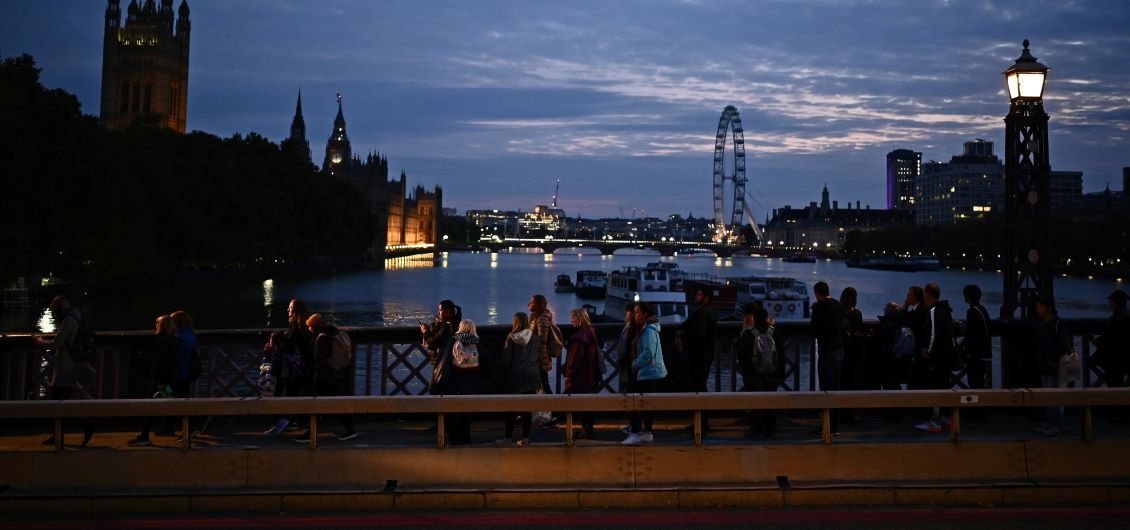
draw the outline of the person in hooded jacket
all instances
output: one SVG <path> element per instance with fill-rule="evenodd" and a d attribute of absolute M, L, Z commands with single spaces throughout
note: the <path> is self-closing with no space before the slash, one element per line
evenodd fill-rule
<path fill-rule="evenodd" d="M 1038 296 L 1035 305 L 1036 321 L 1035 340 L 1039 371 L 1043 388 L 1066 388 L 1068 382 L 1060 379 L 1060 363 L 1062 358 L 1073 350 L 1073 335 L 1059 317 L 1055 305 L 1054 299 L 1048 296 Z M 1035 431 L 1050 436 L 1057 436 L 1063 434 L 1064 406 L 1049 406 L 1046 412 L 1046 421 Z"/>
<path fill-rule="evenodd" d="M 633 316 L 640 329 L 635 344 L 632 367 L 636 382 L 632 391 L 640 393 L 656 393 L 659 389 L 659 385 L 668 374 L 664 361 L 660 338 L 660 324 L 654 306 L 648 303 L 640 302 L 634 307 Z M 654 416 L 651 412 L 632 412 L 630 432 L 622 443 L 626 445 L 635 445 L 652 442 L 654 438 L 652 431 Z"/>
<path fill-rule="evenodd" d="M 954 343 L 952 309 L 947 300 L 940 300 L 940 287 L 935 283 L 930 283 L 923 288 L 924 302 L 928 308 L 928 340 L 925 345 L 919 346 L 920 354 L 915 362 L 923 362 L 927 370 L 927 384 L 929 389 L 947 389 L 952 388 L 951 374 L 958 364 Z M 949 418 L 941 416 L 940 407 L 934 407 L 930 419 L 915 426 L 917 430 L 934 433 L 940 432 L 944 428 L 948 428 L 950 423 Z"/>
<path fill-rule="evenodd" d="M 331 365 L 331 359 L 336 338 L 342 331 L 332 325 L 318 312 L 308 318 L 306 324 L 314 338 L 313 380 L 314 396 L 352 396 L 351 380 L 353 373 L 352 365 L 338 370 Z M 343 426 L 343 433 L 337 436 L 338 440 L 347 441 L 356 438 L 358 434 L 354 428 L 352 414 L 337 415 Z M 297 443 L 309 443 L 311 434 L 308 428 L 306 432 L 294 439 Z"/>
<path fill-rule="evenodd" d="M 770 372 L 765 365 L 758 366 L 757 351 L 758 335 L 765 334 L 772 338 L 774 332 L 773 321 L 764 307 L 751 303 L 743 305 L 743 313 L 742 327 L 735 345 L 744 384 L 743 392 L 775 392 L 780 384 L 783 365 L 777 361 Z M 762 410 L 760 414 L 760 422 L 755 417 L 756 413 L 750 416 L 750 429 L 746 436 L 752 437 L 758 432 L 769 438 L 774 438 L 777 429 L 776 413 L 772 410 Z M 779 361 L 779 351 L 770 352 Z"/>
<path fill-rule="evenodd" d="M 474 321 L 467 319 L 462 319 L 453 336 L 453 347 L 451 351 L 451 380 L 445 392 L 450 395 L 473 395 L 478 394 L 481 388 L 481 379 L 478 367 L 461 367 L 461 359 L 464 352 L 473 352 L 477 357 L 479 339 Z M 452 445 L 465 445 L 471 442 L 470 434 L 472 421 L 472 414 L 447 414 L 446 418 L 448 431 Z"/>
<path fill-rule="evenodd" d="M 575 331 L 570 339 L 565 370 L 565 394 L 594 394 L 600 391 L 603 375 L 603 362 L 596 333 L 586 310 L 578 308 L 571 311 L 571 322 Z M 577 413 L 577 417 L 582 426 L 583 431 L 579 438 L 591 439 L 595 436 L 594 423 L 593 413 Z"/>
<path fill-rule="evenodd" d="M 540 338 L 530 329 L 529 316 L 523 312 L 518 312 L 513 316 L 511 332 L 507 336 L 501 353 L 498 360 L 502 377 L 501 388 L 504 393 L 514 395 L 535 395 L 541 386 Z M 519 447 L 528 446 L 532 423 L 532 411 L 506 413 L 505 422 L 505 434 L 508 441 L 513 439 L 516 418 L 520 423 L 522 436 L 514 443 Z"/>

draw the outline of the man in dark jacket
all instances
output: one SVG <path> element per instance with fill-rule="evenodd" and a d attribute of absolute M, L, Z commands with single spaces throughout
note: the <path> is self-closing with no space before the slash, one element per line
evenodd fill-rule
<path fill-rule="evenodd" d="M 692 372 L 691 377 L 692 391 L 703 393 L 708 392 L 709 375 L 714 359 L 717 331 L 717 318 L 711 305 L 712 295 L 707 289 L 699 288 L 694 291 L 694 304 L 696 309 L 682 325 L 676 337 L 676 350 L 683 353 Z M 704 412 L 700 417 L 702 421 L 701 429 L 703 433 L 708 432 L 709 424 Z"/>
<path fill-rule="evenodd" d="M 316 313 L 308 318 L 307 325 L 314 338 L 314 363 L 313 380 L 316 396 L 351 396 L 350 380 L 353 373 L 351 365 L 343 369 L 332 367 L 331 358 L 337 337 L 342 332 L 327 322 L 321 314 Z M 337 438 L 343 441 L 351 440 L 357 437 L 351 414 L 338 415 L 345 431 Z M 294 440 L 300 443 L 310 443 L 310 432 L 308 430 Z"/>
<path fill-rule="evenodd" d="M 812 289 L 818 301 L 812 305 L 810 326 L 816 338 L 818 355 L 818 373 L 821 391 L 833 391 L 840 390 L 840 384 L 844 354 L 845 312 L 840 303 L 830 296 L 830 288 L 826 282 L 816 282 Z M 832 435 L 839 435 L 839 413 L 832 409 L 830 420 Z"/>
<path fill-rule="evenodd" d="M 1036 302 L 1036 350 L 1039 368 L 1044 388 L 1063 388 L 1066 383 L 1059 380 L 1059 364 L 1062 357 L 1072 350 L 1072 334 L 1059 318 L 1052 298 L 1047 296 L 1039 296 Z M 1047 418 L 1045 423 L 1035 430 L 1051 437 L 1062 434 L 1064 410 L 1062 406 L 1047 407 Z"/>
<path fill-rule="evenodd" d="M 1126 386 L 1126 375 L 1130 365 L 1130 316 L 1127 312 L 1128 294 L 1121 290 L 1115 290 L 1108 298 L 1108 306 L 1113 313 L 1107 322 L 1102 333 L 1096 340 L 1097 351 L 1091 360 L 1093 364 L 1100 366 L 1103 370 L 1105 383 L 1113 388 Z"/>
<path fill-rule="evenodd" d="M 910 286 L 908 290 L 902 310 L 903 324 L 911 330 L 914 336 L 916 349 L 919 353 L 929 342 L 929 321 L 928 308 L 924 301 L 924 289 L 919 286 Z M 908 389 L 929 389 L 929 363 L 923 361 L 917 351 L 910 363 Z"/>
<path fill-rule="evenodd" d="M 923 290 L 924 302 L 928 308 L 928 341 L 921 349 L 919 358 L 926 368 L 928 389 L 952 389 L 951 374 L 957 363 L 954 345 L 952 311 L 947 300 L 940 300 L 940 287 L 935 283 L 929 283 Z M 915 425 L 916 429 L 927 432 L 939 432 L 949 424 L 949 419 L 941 417 L 939 407 L 935 407 L 931 418 L 925 422 Z"/>
<path fill-rule="evenodd" d="M 965 301 L 969 306 L 966 314 L 965 327 L 965 334 L 962 344 L 962 352 L 970 389 L 985 389 L 991 387 L 991 381 L 988 381 L 988 368 L 992 358 L 992 348 L 990 328 L 990 318 L 986 309 L 980 303 L 982 292 L 978 286 L 970 284 L 963 288 L 963 294 Z M 974 408 L 969 411 L 969 419 L 973 421 L 984 421 L 984 409 Z"/>

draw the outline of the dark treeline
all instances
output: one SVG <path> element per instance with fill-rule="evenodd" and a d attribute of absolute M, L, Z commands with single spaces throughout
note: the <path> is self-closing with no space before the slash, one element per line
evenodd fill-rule
<path fill-rule="evenodd" d="M 885 252 L 933 254 L 944 260 L 982 262 L 996 267 L 998 254 L 1002 254 L 1006 246 L 1003 223 L 998 220 L 984 221 L 932 226 L 902 225 L 874 231 L 853 231 L 846 235 L 843 254 L 850 256 Z M 1130 217 L 1111 214 L 1104 218 L 1094 219 L 1081 219 L 1060 215 L 1052 215 L 1049 244 L 1055 268 L 1086 273 L 1124 271 L 1130 266 Z"/>
<path fill-rule="evenodd" d="M 44 89 L 32 56 L 6 57 L 0 64 L 0 167 L 3 183 L 0 230 L 0 281 L 6 282 L 17 276 L 50 273 L 63 278 L 88 281 L 141 277 L 158 277 L 183 270 L 226 267 L 264 262 L 361 255 L 371 238 L 373 229 L 358 193 L 347 183 L 319 173 L 302 154 L 252 133 L 224 139 L 198 131 L 183 136 L 157 126 L 155 120 L 142 119 L 127 131 L 107 131 L 94 116 L 83 115 L 76 97 L 61 89 Z"/>

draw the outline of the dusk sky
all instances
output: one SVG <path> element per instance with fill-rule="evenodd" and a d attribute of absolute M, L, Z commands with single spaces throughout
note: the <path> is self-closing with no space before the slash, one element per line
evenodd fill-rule
<path fill-rule="evenodd" d="M 723 107 L 735 104 L 743 117 L 753 211 L 760 221 L 767 209 L 817 200 L 826 181 L 834 199 L 884 207 L 885 153 L 897 147 L 923 151 L 925 160 L 947 160 L 973 138 L 992 140 L 1003 157 L 1003 118 L 1008 109 L 1001 73 L 1020 55 L 1022 39 L 1030 38 L 1032 53 L 1052 69 L 1045 97 L 1053 169 L 1084 171 L 1084 191 L 1121 190 L 1121 168 L 1130 163 L 1130 3 L 1122 1 L 713 1 L 404 1 L 190 0 L 192 26 L 187 127 L 223 136 L 254 131 L 279 142 L 287 135 L 299 88 L 314 161 L 321 163 L 340 91 L 354 153 L 376 150 L 388 156 L 392 172 L 406 171 L 410 184 L 443 185 L 445 207 L 527 209 L 549 200 L 556 178 L 561 178 L 561 206 L 572 216 L 628 216 L 636 209 L 651 215 L 712 215 L 711 172 L 715 129 Z M 4 0 L 0 13 L 0 55 L 33 54 L 43 71 L 43 84 L 76 93 L 86 113 L 98 114 L 105 0 Z"/>

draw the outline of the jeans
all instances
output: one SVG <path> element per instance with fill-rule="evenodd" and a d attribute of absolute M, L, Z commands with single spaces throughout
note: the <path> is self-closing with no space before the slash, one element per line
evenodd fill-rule
<path fill-rule="evenodd" d="M 842 370 L 844 354 L 843 348 L 826 352 L 820 352 L 818 359 L 818 372 L 821 391 L 837 391 L 841 389 L 841 384 Z M 831 432 L 835 433 L 839 431 L 839 411 L 832 409 L 830 413 Z"/>
<path fill-rule="evenodd" d="M 630 415 L 630 424 L 631 432 L 635 434 L 652 431 L 654 419 L 654 414 L 649 411 L 639 412 L 633 411 Z M 639 381 L 634 384 L 633 391 L 639 393 L 656 393 L 660 380 L 648 380 L 646 381 Z"/>
<path fill-rule="evenodd" d="M 1050 426 L 1062 429 L 1064 421 L 1064 406 L 1052 406 L 1047 408 L 1047 414 L 1046 423 Z M 1058 375 L 1042 375 L 1043 388 L 1066 388 L 1066 385 L 1062 385 L 1059 380 Z"/>

